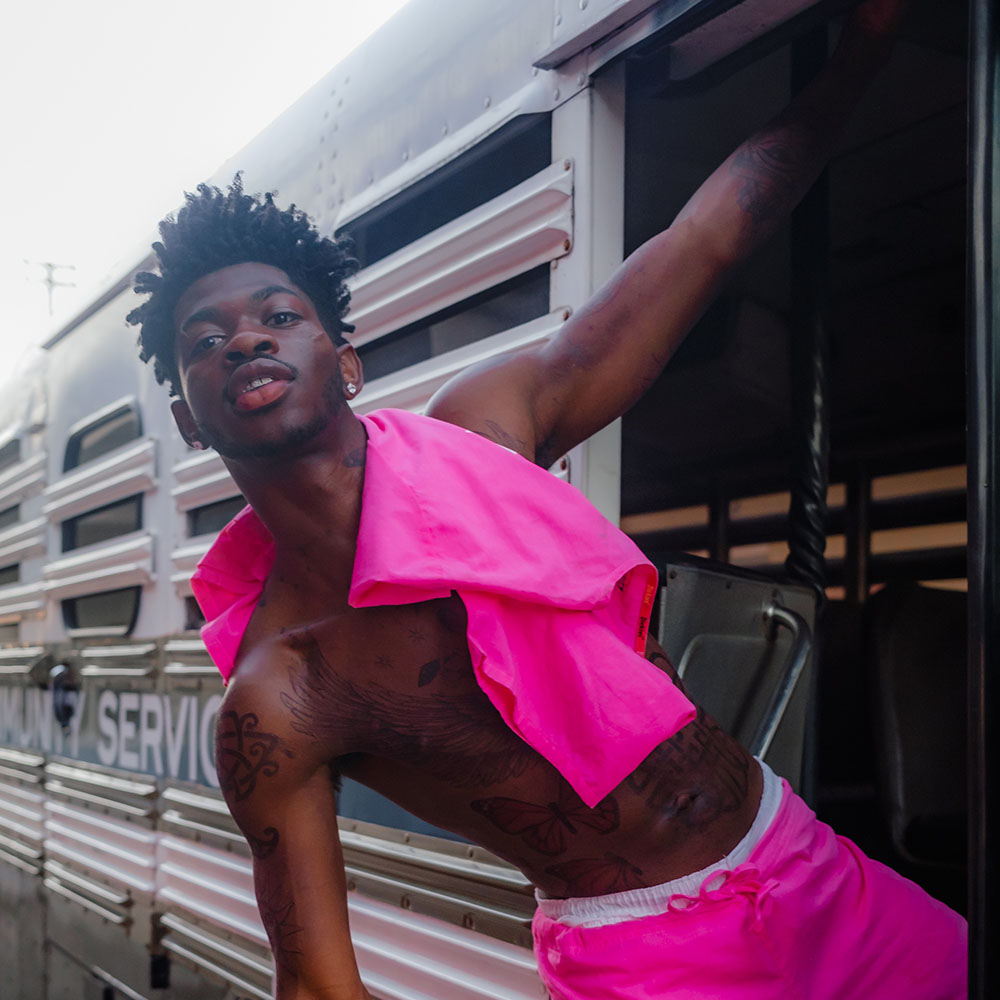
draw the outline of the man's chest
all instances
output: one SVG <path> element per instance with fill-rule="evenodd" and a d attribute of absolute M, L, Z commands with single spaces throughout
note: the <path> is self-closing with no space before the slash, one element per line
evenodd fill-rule
<path fill-rule="evenodd" d="M 465 610 L 458 597 L 393 607 L 353 609 L 305 624 L 279 624 L 269 607 L 256 614 L 246 637 L 255 657 L 262 646 L 279 645 L 282 652 L 275 691 L 292 730 L 328 749 L 331 756 L 347 753 L 365 753 L 388 759 L 412 760 L 423 751 L 438 753 L 453 745 L 468 746 L 469 735 L 480 729 L 512 736 L 476 682 L 468 653 Z"/>

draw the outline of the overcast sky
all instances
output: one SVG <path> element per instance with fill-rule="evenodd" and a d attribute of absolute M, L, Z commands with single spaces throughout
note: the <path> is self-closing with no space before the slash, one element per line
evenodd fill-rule
<path fill-rule="evenodd" d="M 183 192 L 206 178 L 404 4 L 404 0 L 182 0 L 156 4 L 133 0 L 43 0 L 9 5 L 5 15 L 5 53 L 0 63 L 0 132 L 4 147 L 0 168 L 4 204 L 0 220 L 0 291 L 4 305 L 0 344 L 8 361 L 27 344 L 39 341 L 83 306 L 103 279 L 136 263 L 143 247 L 155 234 L 155 221 L 179 205 Z M 54 289 L 55 316 L 49 318 L 44 261 L 75 267 L 55 270 L 55 280 L 75 282 L 76 288 Z"/>

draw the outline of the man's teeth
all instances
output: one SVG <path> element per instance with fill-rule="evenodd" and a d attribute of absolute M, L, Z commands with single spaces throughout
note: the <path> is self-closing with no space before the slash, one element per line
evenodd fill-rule
<path fill-rule="evenodd" d="M 274 381 L 274 379 L 270 377 L 265 376 L 256 378 L 247 384 L 245 391 L 249 391 L 260 387 Z"/>

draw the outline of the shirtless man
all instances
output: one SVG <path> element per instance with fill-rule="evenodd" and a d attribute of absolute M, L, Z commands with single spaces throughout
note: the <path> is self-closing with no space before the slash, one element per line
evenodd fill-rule
<path fill-rule="evenodd" d="M 369 435 L 348 404 L 364 386 L 360 360 L 340 336 L 347 300 L 336 271 L 347 269 L 344 250 L 308 231 L 302 216 L 244 196 L 237 182 L 227 195 L 204 186 L 162 230 L 161 277 L 141 275 L 136 288 L 152 295 L 129 319 L 142 324 L 143 354 L 180 397 L 173 405 L 178 426 L 189 444 L 216 447 L 275 547 L 259 600 L 247 606 L 245 633 L 232 640 L 235 668 L 218 718 L 217 765 L 226 801 L 253 849 L 256 893 L 274 954 L 277 997 L 332 1000 L 370 997 L 358 974 L 349 934 L 343 861 L 337 834 L 335 775 L 348 774 L 419 815 L 510 860 L 549 898 L 592 897 L 614 891 L 618 902 L 643 902 L 646 888 L 673 885 L 649 913 L 676 909 L 674 884 L 725 860 L 744 875 L 731 895 L 750 894 L 743 861 L 755 846 L 755 913 L 783 879 L 813 899 L 822 892 L 777 862 L 761 875 L 762 824 L 780 808 L 806 809 L 700 710 L 589 809 L 556 767 L 512 730 L 476 679 L 467 640 L 467 607 L 457 593 L 398 606 L 353 606 L 348 600 L 356 561 Z M 903 0 L 869 0 L 854 11 L 827 69 L 780 117 L 741 146 L 696 192 L 671 227 L 635 252 L 606 287 L 544 346 L 468 370 L 436 393 L 427 414 L 502 444 L 543 468 L 628 409 L 651 383 L 734 266 L 773 232 L 822 168 L 842 122 L 886 56 Z M 896 997 L 903 988 L 891 978 L 904 966 L 907 996 L 958 997 L 961 972 L 941 966 L 964 964 L 960 920 L 864 858 L 849 876 L 832 838 L 809 832 L 824 844 L 810 872 L 834 864 L 820 880 L 877 885 L 875 909 L 862 920 L 857 897 L 810 917 L 788 909 L 748 951 L 786 954 L 771 971 L 719 972 L 755 921 L 718 933 L 711 958 L 690 942 L 673 953 L 629 958 L 638 981 L 633 990 L 577 954 L 562 931 L 580 921 L 552 906 L 535 921 L 540 967 L 554 997 L 703 995 Z M 502 802 L 550 803 L 580 818 L 550 843 L 540 844 L 502 816 Z M 268 756 L 251 781 L 241 780 L 234 751 L 245 740 Z M 336 287 L 320 293 L 306 255 L 318 246 Z M 660 646 L 649 637 L 646 656 L 670 671 Z M 220 225 L 233 230 L 218 253 L 210 245 Z M 805 947 L 806 960 L 790 971 L 787 956 Z M 840 931 L 854 921 L 859 939 L 846 940 Z M 873 948 L 890 969 L 873 972 Z M 879 936 L 888 923 L 897 934 L 891 943 Z M 590 876 L 603 860 L 608 870 L 596 881 Z M 632 942 L 635 920 L 621 925 Z M 264 231 L 280 235 L 264 249 Z"/>

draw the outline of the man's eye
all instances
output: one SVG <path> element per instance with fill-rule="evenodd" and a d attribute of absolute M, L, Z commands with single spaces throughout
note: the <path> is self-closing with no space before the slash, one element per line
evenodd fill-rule
<path fill-rule="evenodd" d="M 192 356 L 196 356 L 206 351 L 210 350 L 219 342 L 223 339 L 222 334 L 208 334 L 198 339 L 194 344 L 191 351 Z"/>
<path fill-rule="evenodd" d="M 286 326 L 300 319 L 300 315 L 288 310 L 282 310 L 271 315 L 268 320 L 269 324 L 277 326 Z"/>

